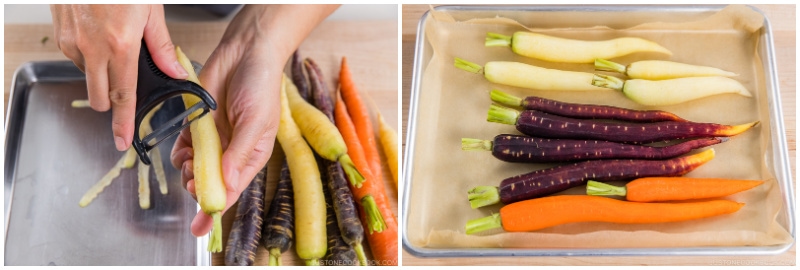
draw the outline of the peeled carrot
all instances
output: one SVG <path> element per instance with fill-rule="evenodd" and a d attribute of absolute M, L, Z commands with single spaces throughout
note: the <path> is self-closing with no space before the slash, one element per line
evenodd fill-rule
<path fill-rule="evenodd" d="M 382 179 L 376 178 L 370 169 L 358 138 L 353 124 L 347 113 L 341 96 L 337 92 L 334 113 L 337 127 L 348 145 L 348 152 L 351 156 L 353 161 L 367 181 L 364 181 L 362 186 L 358 188 L 351 185 L 351 190 L 361 209 L 362 216 L 361 220 L 368 231 L 366 235 L 374 258 L 382 265 L 397 265 L 397 222 L 390 208 L 384 192 L 385 190 Z"/>
<path fill-rule="evenodd" d="M 737 212 L 745 204 L 727 200 L 718 200 L 698 202 L 674 203 L 648 203 L 624 201 L 603 197 L 584 195 L 560 195 L 528 200 L 507 205 L 500 209 L 499 213 L 486 217 L 468 221 L 466 225 L 466 233 L 471 234 L 489 229 L 501 227 L 507 232 L 518 232 L 533 231 L 564 224 L 580 222 L 606 222 L 628 224 L 637 224 L 675 222 L 704 218 Z"/>
<path fill-rule="evenodd" d="M 359 94 L 348 65 L 346 57 L 343 57 L 341 62 L 340 79 L 340 87 L 341 95 L 345 103 L 348 113 L 356 128 L 356 131 L 373 174 L 379 182 L 382 178 L 381 158 L 377 148 L 374 131 L 369 112 L 364 102 Z"/>
<path fill-rule="evenodd" d="M 620 187 L 590 180 L 587 184 L 587 195 L 611 195 L 626 196 L 627 201 L 644 202 L 665 201 L 699 199 L 713 198 L 726 196 L 753 188 L 763 183 L 763 181 L 755 180 L 743 180 L 716 178 L 696 178 L 674 177 L 648 177 L 636 179 L 630 182 L 624 187 Z"/>

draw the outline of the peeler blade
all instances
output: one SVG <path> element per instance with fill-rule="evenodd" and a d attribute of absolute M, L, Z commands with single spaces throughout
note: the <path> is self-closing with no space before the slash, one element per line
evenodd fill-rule
<path fill-rule="evenodd" d="M 144 41 L 142 41 L 139 60 L 137 87 L 137 101 L 135 117 L 134 136 L 132 144 L 142 162 L 148 165 L 152 162 L 147 153 L 165 140 L 176 135 L 194 121 L 206 115 L 211 110 L 215 110 L 217 105 L 212 96 L 198 84 L 185 80 L 173 79 L 161 71 L 154 63 Z M 180 98 L 183 95 L 195 95 L 202 100 L 179 114 L 173 116 L 161 126 L 154 127 L 152 132 L 142 137 L 139 130 L 146 115 L 159 104 L 171 98 Z M 192 118 L 190 114 L 202 110 L 198 116 Z"/>

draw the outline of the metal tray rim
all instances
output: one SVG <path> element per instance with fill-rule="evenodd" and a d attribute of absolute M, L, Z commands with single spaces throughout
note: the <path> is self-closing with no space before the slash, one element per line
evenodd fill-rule
<path fill-rule="evenodd" d="M 650 256 L 654 255 L 667 256 L 703 256 L 726 255 L 776 255 L 787 251 L 794 245 L 794 241 L 788 244 L 756 247 L 750 246 L 726 247 L 645 248 L 569 249 L 502 249 L 498 248 L 462 249 L 455 248 L 439 249 L 418 247 L 411 244 L 408 238 L 407 229 L 409 204 L 413 163 L 417 110 L 423 61 L 422 56 L 425 40 L 424 26 L 431 12 L 426 10 L 417 26 L 417 39 L 413 67 L 409 112 L 406 138 L 405 155 L 403 162 L 402 178 L 404 183 L 402 218 L 402 244 L 404 249 L 412 255 L 420 257 L 455 257 L 478 256 Z M 767 57 L 764 62 L 770 78 L 768 88 L 770 115 L 778 140 L 773 148 L 777 147 L 779 157 L 777 177 L 783 191 L 784 207 L 787 212 L 789 229 L 792 238 L 796 240 L 793 192 L 790 167 L 783 163 L 788 162 L 788 152 L 781 108 L 776 65 L 774 59 L 774 46 L 770 21 L 760 9 L 747 5 L 764 16 L 764 32 Z M 547 6 L 474 6 L 436 6 L 434 10 L 516 10 L 539 11 L 567 11 L 571 10 L 594 11 L 606 10 L 621 11 L 634 11 L 657 8 L 666 11 L 721 10 L 726 5 L 658 6 L 651 5 L 591 6 L 569 6 L 565 5 Z"/>

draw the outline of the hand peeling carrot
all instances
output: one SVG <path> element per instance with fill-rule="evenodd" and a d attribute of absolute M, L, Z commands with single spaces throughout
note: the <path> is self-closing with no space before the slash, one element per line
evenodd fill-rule
<path fill-rule="evenodd" d="M 744 180 L 713 178 L 657 177 L 649 177 L 633 180 L 623 187 L 614 186 L 609 184 L 588 180 L 587 187 L 587 195 L 610 195 L 625 196 L 628 201 L 643 202 L 668 201 L 715 198 L 726 196 L 750 189 L 762 184 L 764 181 L 754 180 Z"/>
<path fill-rule="evenodd" d="M 520 232 L 533 231 L 564 224 L 580 222 L 605 222 L 627 224 L 635 224 L 658 223 L 685 221 L 710 217 L 737 212 L 745 204 L 727 200 L 719 200 L 699 202 L 673 203 L 647 203 L 623 201 L 609 198 L 585 195 L 560 195 L 528 200 L 507 205 L 500 209 L 500 213 L 486 217 L 468 221 L 466 225 L 466 233 L 471 234 L 490 229 L 502 227 L 506 232 Z"/>

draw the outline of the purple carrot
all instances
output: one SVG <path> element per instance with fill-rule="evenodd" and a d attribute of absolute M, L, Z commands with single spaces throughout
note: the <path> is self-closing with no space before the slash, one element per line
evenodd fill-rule
<path fill-rule="evenodd" d="M 703 138 L 684 142 L 668 146 L 658 147 L 636 145 L 613 142 L 593 140 L 551 139 L 507 134 L 496 135 L 493 140 L 486 140 L 462 138 L 462 150 L 478 150 L 491 151 L 492 155 L 501 160 L 511 162 L 531 163 L 540 162 L 566 162 L 601 159 L 666 159 L 679 156 L 687 153 L 694 149 L 705 147 L 727 141 L 727 138 Z"/>
<path fill-rule="evenodd" d="M 711 137 L 729 137 L 742 133 L 759 123 L 758 121 L 740 125 L 733 126 L 710 123 L 682 122 L 662 122 L 648 123 L 610 122 L 588 119 L 577 119 L 554 115 L 534 110 L 527 110 L 520 112 L 516 110 L 495 105 L 491 105 L 486 121 L 515 125 L 518 131 L 530 136 L 550 138 L 569 139 L 579 139 L 600 140 L 638 144 L 672 140 Z"/>
<path fill-rule="evenodd" d="M 600 182 L 659 176 L 679 176 L 689 172 L 714 158 L 714 149 L 709 149 L 697 154 L 665 160 L 637 160 L 629 159 L 595 160 L 586 161 L 539 170 L 528 173 L 507 178 L 501 181 L 499 187 L 487 186 L 478 186 L 468 192 L 471 207 L 476 208 L 501 202 L 507 204 L 515 202 L 544 196 L 552 194 L 585 184 L 589 179 Z"/>
<path fill-rule="evenodd" d="M 291 69 L 292 81 L 297 88 L 300 95 L 304 99 L 308 100 L 309 92 L 309 83 L 307 78 L 303 71 L 303 63 L 300 56 L 298 51 L 295 51 L 292 56 L 291 65 Z"/>
<path fill-rule="evenodd" d="M 520 98 L 498 90 L 492 90 L 490 94 L 491 100 L 505 106 L 512 107 L 520 107 L 527 110 L 536 110 L 551 114 L 573 118 L 586 119 L 607 119 L 636 122 L 655 122 L 668 121 L 687 122 L 687 120 L 669 112 L 658 110 L 635 110 L 611 106 L 601 105 L 568 103 L 532 96 Z"/>

